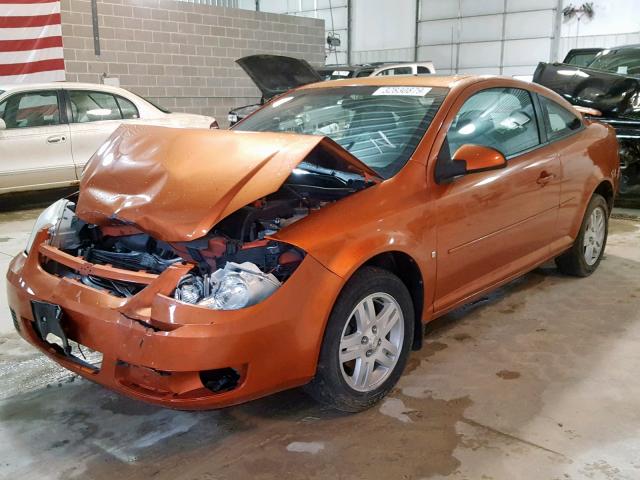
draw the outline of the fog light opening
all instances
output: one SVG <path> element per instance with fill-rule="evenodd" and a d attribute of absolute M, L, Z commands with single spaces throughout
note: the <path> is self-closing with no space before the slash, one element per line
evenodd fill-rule
<path fill-rule="evenodd" d="M 200 378 L 205 388 L 215 393 L 220 393 L 232 390 L 237 387 L 241 375 L 235 370 L 231 368 L 224 368 L 222 369 L 218 369 L 200 372 Z"/>

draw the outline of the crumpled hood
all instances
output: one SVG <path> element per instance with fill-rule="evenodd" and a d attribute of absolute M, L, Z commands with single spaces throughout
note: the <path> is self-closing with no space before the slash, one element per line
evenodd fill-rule
<path fill-rule="evenodd" d="M 118 128 L 89 161 L 80 182 L 80 192 L 76 210 L 77 215 L 86 222 L 101 225 L 115 220 L 136 226 L 161 241 L 189 241 L 204 235 L 223 218 L 250 203 L 278 190 L 289 176 L 292 170 L 316 148 L 328 149 L 337 163 L 332 167 L 369 176 L 375 173 L 327 137 L 282 133 L 246 132 L 220 130 L 182 129 L 135 125 L 125 125 Z"/>

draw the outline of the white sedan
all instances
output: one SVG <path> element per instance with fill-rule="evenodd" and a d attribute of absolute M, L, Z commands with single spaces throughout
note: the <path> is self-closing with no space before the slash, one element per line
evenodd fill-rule
<path fill-rule="evenodd" d="M 70 186 L 78 182 L 85 164 L 99 147 L 120 124 L 140 123 L 182 128 L 218 128 L 216 121 L 213 117 L 183 113 L 171 113 L 124 89 L 97 84 L 57 82 L 48 84 L 0 86 L 0 194 L 11 192 Z"/>

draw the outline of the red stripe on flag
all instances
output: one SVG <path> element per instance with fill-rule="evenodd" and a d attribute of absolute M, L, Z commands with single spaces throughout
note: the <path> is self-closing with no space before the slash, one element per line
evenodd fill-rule
<path fill-rule="evenodd" d="M 60 0 L 0 0 L 0 4 L 31 4 L 50 3 L 55 3 L 59 1 Z"/>
<path fill-rule="evenodd" d="M 44 26 L 61 24 L 61 17 L 59 13 L 55 13 L 57 14 L 30 16 L 16 16 L 0 17 L 0 28 L 20 28 Z"/>
<path fill-rule="evenodd" d="M 47 48 L 63 47 L 61 36 L 51 36 L 53 37 L 48 37 L 32 39 L 18 40 L 0 40 L 0 52 L 7 52 L 22 51 L 37 50 Z"/>
<path fill-rule="evenodd" d="M 23 74 L 36 73 L 45 71 L 64 70 L 64 60 L 60 58 L 61 59 L 52 59 L 20 64 L 0 64 L 0 76 L 22 75 Z"/>

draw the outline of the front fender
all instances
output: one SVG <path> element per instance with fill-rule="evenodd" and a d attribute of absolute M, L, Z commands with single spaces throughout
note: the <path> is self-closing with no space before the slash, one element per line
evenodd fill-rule
<path fill-rule="evenodd" d="M 415 260 L 421 272 L 425 287 L 424 298 L 426 303 L 432 300 L 435 277 L 435 261 L 430 253 L 436 250 L 435 216 L 428 201 L 426 186 L 425 166 L 410 161 L 396 176 L 325 207 L 279 232 L 274 238 L 301 248 L 332 272 L 346 281 L 359 268 L 371 258 L 382 253 L 394 251 L 403 252 Z"/>

